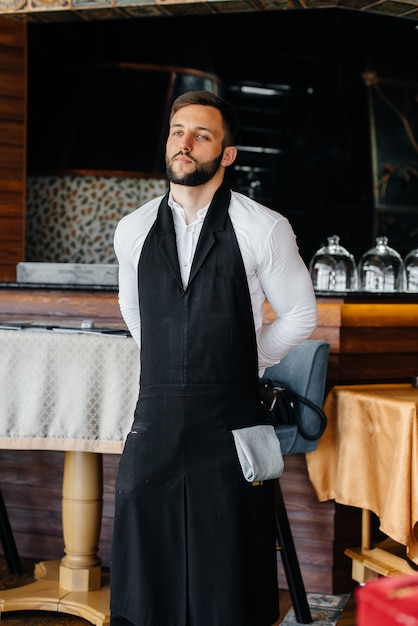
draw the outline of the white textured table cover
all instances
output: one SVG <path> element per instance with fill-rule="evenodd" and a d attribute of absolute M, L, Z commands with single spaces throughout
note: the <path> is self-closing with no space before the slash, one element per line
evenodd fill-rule
<path fill-rule="evenodd" d="M 120 453 L 127 433 L 131 425 L 139 387 L 139 350 L 132 338 L 124 336 L 100 334 L 86 334 L 71 332 L 26 330 L 0 330 L 0 447 L 14 449 L 81 451 L 107 453 Z"/>

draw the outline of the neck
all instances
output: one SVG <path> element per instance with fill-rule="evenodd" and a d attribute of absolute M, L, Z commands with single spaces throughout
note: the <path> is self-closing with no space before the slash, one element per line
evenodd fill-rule
<path fill-rule="evenodd" d="M 222 183 L 222 179 L 215 177 L 204 185 L 193 187 L 170 183 L 170 189 L 172 196 L 176 203 L 182 207 L 185 213 L 186 219 L 186 223 L 189 224 L 196 220 L 198 212 L 211 202 L 215 193 Z"/>

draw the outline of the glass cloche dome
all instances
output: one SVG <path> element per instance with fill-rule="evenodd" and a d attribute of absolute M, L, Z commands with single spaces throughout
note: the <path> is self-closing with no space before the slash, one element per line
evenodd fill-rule
<path fill-rule="evenodd" d="M 405 267 L 402 259 L 398 252 L 392 248 L 388 246 L 388 238 L 385 236 L 380 236 L 376 238 L 376 246 L 364 253 L 359 262 L 358 267 L 358 273 L 361 291 L 380 293 L 381 292 L 400 292 L 404 290 L 405 286 Z"/>
<path fill-rule="evenodd" d="M 346 250 L 339 242 L 339 235 L 328 236 L 328 245 L 322 247 L 315 253 L 310 262 L 309 269 L 315 291 L 336 292 L 356 291 L 358 287 L 358 278 L 356 265 L 353 255 Z"/>
<path fill-rule="evenodd" d="M 418 247 L 412 250 L 405 256 L 404 261 L 406 276 L 406 291 L 411 292 L 418 292 Z"/>

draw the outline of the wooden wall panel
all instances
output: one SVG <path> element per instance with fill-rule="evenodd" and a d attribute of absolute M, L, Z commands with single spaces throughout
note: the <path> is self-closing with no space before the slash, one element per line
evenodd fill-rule
<path fill-rule="evenodd" d="M 24 56 L 22 56 L 21 51 L 21 46 L 17 45 L 13 47 L 11 46 L 5 46 L 4 43 L 0 42 L 0 70 L 6 70 L 9 72 L 15 72 L 24 74 L 26 70 L 26 64 Z"/>
<path fill-rule="evenodd" d="M 23 123 L 25 118 L 26 111 L 22 107 L 23 101 L 17 97 L 14 97 L 0 92 L 1 97 L 0 102 L 0 120 L 2 124 L 6 124 L 13 121 Z"/>
<path fill-rule="evenodd" d="M 0 145 L 0 162 L 8 164 L 12 169 L 20 170 L 25 168 L 25 155 L 23 150 L 21 146 L 16 146 L 9 144 Z"/>
<path fill-rule="evenodd" d="M 5 215 L 8 217 L 17 217 L 22 218 L 20 209 L 21 193 L 17 191 L 12 191 L 2 190 L 1 185 L 0 186 L 0 191 L 2 202 L 1 207 L 1 211 L 0 216 Z"/>
<path fill-rule="evenodd" d="M 22 29 L 20 28 L 22 24 L 8 20 L 0 21 L 0 45 L 1 47 L 5 46 L 8 55 L 13 53 L 13 48 L 16 48 L 18 52 L 22 47 Z M 26 27 L 24 31 L 26 34 Z"/>
<path fill-rule="evenodd" d="M 0 20 L 0 281 L 10 282 L 16 280 L 16 263 L 24 260 L 25 248 L 25 210 L 26 188 L 26 130 L 27 108 L 27 27 L 25 23 Z"/>
<path fill-rule="evenodd" d="M 9 121 L 7 125 L 2 125 L 0 128 L 0 144 L 15 145 L 21 148 L 23 147 L 25 142 L 24 129 L 21 123 L 17 122 L 11 122 Z"/>
<path fill-rule="evenodd" d="M 24 230 L 24 224 L 23 220 L 20 216 L 16 217 L 3 217 L 0 210 L 0 237 L 7 242 L 7 240 L 11 241 L 17 241 L 21 244 L 21 237 Z M 2 195 L 0 192 L 0 204 L 2 201 Z M 1 205 L 1 206 L 3 210 L 3 205 Z M 7 199 L 7 193 L 6 196 Z"/>
<path fill-rule="evenodd" d="M 21 72 L 4 70 L 0 68 L 0 90 L 2 94 L 2 97 L 7 96 L 14 100 L 24 100 L 25 96 L 26 88 L 24 80 L 25 78 L 25 73 Z M 15 113 L 18 117 L 22 116 L 22 111 L 20 110 Z"/>

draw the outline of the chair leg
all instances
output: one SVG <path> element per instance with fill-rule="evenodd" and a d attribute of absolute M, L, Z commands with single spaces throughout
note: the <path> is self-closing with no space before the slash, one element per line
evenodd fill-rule
<path fill-rule="evenodd" d="M 282 493 L 279 480 L 275 480 L 275 496 L 276 528 L 278 541 L 281 548 L 282 559 L 291 598 L 296 618 L 299 623 L 306 624 L 312 623 L 312 618 L 310 609 L 308 603 L 304 583 L 302 577 L 288 518 Z"/>
<path fill-rule="evenodd" d="M 0 491 L 0 538 L 9 571 L 12 574 L 18 575 L 22 574 L 22 568 L 19 556 L 17 550 L 13 534 L 1 490 Z"/>

